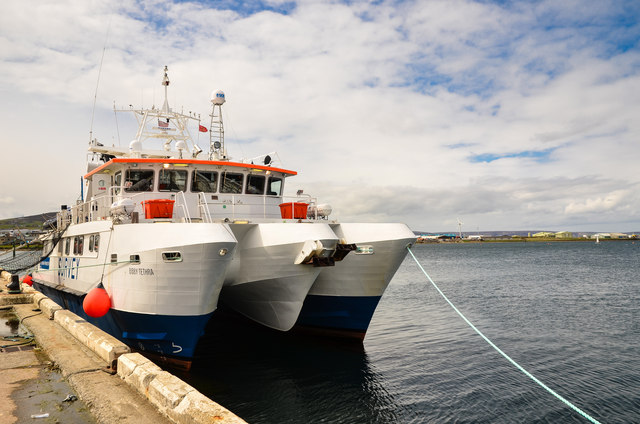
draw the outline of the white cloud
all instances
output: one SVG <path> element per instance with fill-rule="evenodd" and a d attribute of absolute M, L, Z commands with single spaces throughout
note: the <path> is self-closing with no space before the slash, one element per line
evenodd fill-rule
<path fill-rule="evenodd" d="M 457 215 L 485 229 L 525 229 L 598 224 L 611 231 L 640 229 L 634 192 L 640 182 L 635 167 L 640 160 L 639 139 L 640 56 L 636 48 L 615 49 L 616 40 L 637 39 L 638 27 L 615 25 L 621 9 L 598 4 L 542 2 L 505 5 L 466 1 L 423 1 L 374 4 L 302 1 L 286 15 L 267 10 L 253 13 L 214 9 L 204 3 L 143 1 L 114 6 L 107 0 L 88 2 L 8 2 L 0 18 L 0 82 L 3 155 L 17 159 L 0 168 L 3 198 L 15 198 L 14 208 L 0 210 L 0 217 L 38 213 L 76 200 L 90 124 L 99 63 L 109 27 L 93 131 L 102 142 L 127 144 L 132 137 L 121 121 L 118 135 L 111 110 L 114 100 L 119 106 L 161 103 L 162 91 L 159 83 L 163 64 L 170 66 L 170 104 L 175 108 L 185 107 L 206 117 L 209 112 L 208 94 L 215 89 L 226 90 L 225 121 L 229 149 L 234 157 L 250 157 L 277 150 L 285 165 L 299 171 L 299 176 L 289 181 L 289 189 L 304 188 L 330 201 L 341 219 L 403 221 L 420 230 L 454 229 Z M 548 160 L 537 160 L 518 153 L 550 150 Z M 486 162 L 471 162 L 473 156 L 489 154 L 504 158 Z"/>

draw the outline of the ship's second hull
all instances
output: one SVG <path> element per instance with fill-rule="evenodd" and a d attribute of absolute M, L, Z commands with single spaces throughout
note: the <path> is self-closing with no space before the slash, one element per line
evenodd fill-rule
<path fill-rule="evenodd" d="M 305 300 L 303 308 L 296 324 L 296 329 L 331 336 L 363 340 L 381 296 L 329 296 L 309 294 Z"/>
<path fill-rule="evenodd" d="M 349 338 L 363 339 L 380 300 L 387 287 L 407 253 L 407 246 L 415 241 L 415 235 L 403 224 L 337 224 L 332 226 L 335 233 L 348 243 L 356 244 L 358 248 L 355 252 L 350 253 L 335 267 L 323 269 L 310 290 L 296 323 L 296 329 Z"/>

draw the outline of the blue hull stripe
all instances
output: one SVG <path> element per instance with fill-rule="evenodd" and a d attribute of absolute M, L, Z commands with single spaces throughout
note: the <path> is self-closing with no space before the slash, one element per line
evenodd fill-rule
<path fill-rule="evenodd" d="M 84 297 L 61 291 L 52 288 L 35 282 L 34 285 L 37 289 L 60 305 L 128 345 L 133 349 L 144 352 L 148 352 L 179 359 L 189 360 L 193 358 L 198 341 L 204 333 L 204 329 L 212 314 L 188 316 L 152 315 L 127 312 L 112 309 L 102 318 L 93 318 L 86 315 L 82 307 Z"/>
<path fill-rule="evenodd" d="M 304 304 L 296 324 L 300 325 L 351 331 L 366 332 L 381 296 L 356 296 L 352 297 L 342 296 L 331 296 L 309 295 L 305 299 Z"/>

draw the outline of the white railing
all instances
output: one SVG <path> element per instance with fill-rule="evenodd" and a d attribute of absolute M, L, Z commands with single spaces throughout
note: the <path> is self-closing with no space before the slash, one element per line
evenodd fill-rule
<path fill-rule="evenodd" d="M 197 194 L 198 198 L 198 209 L 200 213 L 200 216 L 203 222 L 211 223 L 212 219 L 211 215 L 206 198 L 206 194 L 204 192 L 200 192 Z"/>
<path fill-rule="evenodd" d="M 291 212 L 290 216 L 294 219 L 310 219 L 317 220 L 317 199 L 309 197 L 291 196 L 243 195 L 232 195 L 225 198 L 212 200 L 207 200 L 206 194 L 202 192 L 198 194 L 198 208 L 202 222 L 213 222 L 214 218 L 223 219 L 228 218 L 232 220 L 259 219 L 282 219 L 282 210 L 280 205 L 284 203 L 291 203 Z M 307 203 L 314 211 L 313 217 L 308 217 L 306 213 L 303 218 L 299 216 L 295 218 L 295 203 Z"/>
<path fill-rule="evenodd" d="M 174 200 L 174 212 L 171 220 L 175 222 L 193 222 L 192 212 L 196 211 L 199 220 L 210 223 L 217 219 L 245 220 L 258 219 L 283 219 L 283 212 L 290 219 L 318 220 L 317 209 L 317 199 L 308 195 L 286 196 L 251 195 L 243 194 L 227 195 L 223 193 L 216 194 L 175 192 L 125 192 L 119 187 L 110 187 L 109 193 L 75 205 L 69 210 L 61 211 L 58 215 L 59 224 L 70 222 L 75 224 L 86 222 L 110 219 L 111 204 L 118 200 L 128 198 L 134 202 L 134 212 L 138 213 L 139 220 L 152 219 L 145 216 L 144 202 L 148 200 L 163 199 Z M 306 203 L 312 216 L 307 213 L 304 217 L 296 212 L 296 203 Z M 281 209 L 291 206 L 291 210 L 289 214 Z M 211 195 L 215 199 L 207 200 L 207 195 Z M 291 204 L 286 206 L 279 206 L 284 204 Z"/>
<path fill-rule="evenodd" d="M 178 203 L 177 201 L 175 206 L 182 209 L 185 222 L 191 223 L 191 218 L 187 205 L 187 203 L 184 191 L 179 191 L 176 196 L 176 200 L 180 200 L 182 201 Z"/>

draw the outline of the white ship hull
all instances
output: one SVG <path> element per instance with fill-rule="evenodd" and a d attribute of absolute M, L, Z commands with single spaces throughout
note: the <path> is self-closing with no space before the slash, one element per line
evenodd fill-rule
<path fill-rule="evenodd" d="M 71 225 L 65 233 L 60 250 L 57 245 L 50 256 L 33 275 L 37 287 L 62 305 L 87 319 L 138 350 L 189 362 L 207 322 L 216 308 L 225 275 L 235 249 L 236 241 L 224 224 L 184 223 L 126 224 L 114 226 L 110 221 L 96 221 L 87 223 Z M 84 295 L 101 283 L 111 298 L 111 309 L 104 318 L 92 318 L 85 315 L 81 305 Z M 66 243 L 82 236 L 85 244 L 91 236 L 100 235 L 100 248 L 93 256 L 85 246 L 83 255 L 65 254 Z M 166 260 L 169 251 L 169 259 L 174 259 L 178 251 L 181 260 Z"/>
<path fill-rule="evenodd" d="M 307 241 L 320 241 L 325 251 L 319 255 L 330 256 L 335 249 L 338 238 L 328 225 L 323 223 L 264 223 L 260 224 L 231 224 L 231 229 L 238 240 L 238 247 L 225 281 L 221 297 L 223 302 L 238 312 L 265 326 L 286 332 L 294 325 L 310 288 L 323 268 L 303 263 L 295 263 Z"/>
<path fill-rule="evenodd" d="M 405 224 L 369 223 L 332 224 L 332 228 L 337 235 L 348 243 L 355 243 L 359 249 L 347 255 L 339 266 L 323 269 L 310 290 L 296 325 L 343 336 L 363 339 L 374 312 L 381 297 L 407 253 L 407 247 L 416 241 L 416 236 Z"/>

